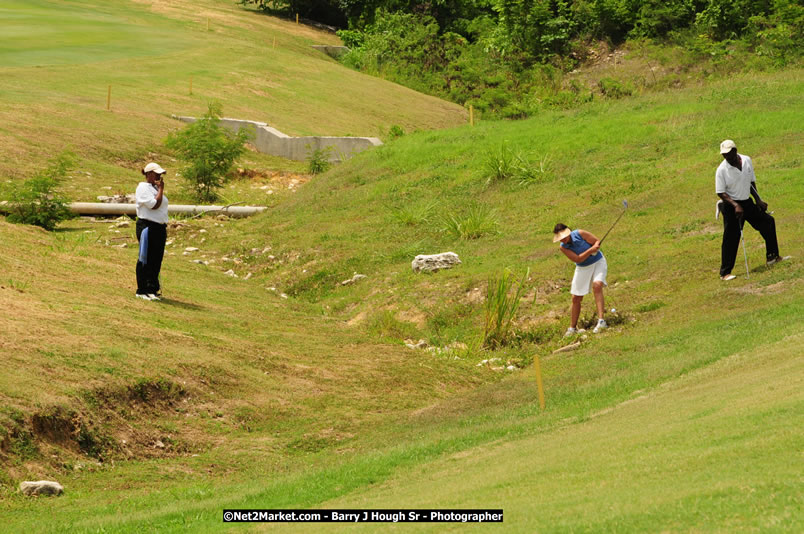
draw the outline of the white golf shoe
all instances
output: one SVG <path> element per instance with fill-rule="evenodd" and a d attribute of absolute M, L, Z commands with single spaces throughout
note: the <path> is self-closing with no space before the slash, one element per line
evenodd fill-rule
<path fill-rule="evenodd" d="M 608 328 L 608 326 L 605 320 L 603 319 L 599 319 L 597 323 L 597 324 L 593 330 L 593 333 L 599 333 L 604 329 Z"/>

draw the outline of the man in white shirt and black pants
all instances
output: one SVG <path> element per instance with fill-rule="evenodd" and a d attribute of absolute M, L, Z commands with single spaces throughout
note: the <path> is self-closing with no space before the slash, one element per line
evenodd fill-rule
<path fill-rule="evenodd" d="M 722 243 L 720 275 L 724 281 L 736 278 L 731 272 L 734 266 L 740 242 L 741 233 L 745 220 L 759 232 L 765 240 L 767 265 L 772 265 L 783 259 L 779 254 L 774 218 L 767 211 L 768 206 L 760 197 L 757 189 L 755 176 L 751 158 L 738 153 L 734 140 L 724 140 L 719 147 L 724 160 L 716 170 L 716 193 L 723 200 L 719 204 L 724 220 L 724 231 Z M 756 199 L 756 204 L 751 200 L 750 195 Z"/>
<path fill-rule="evenodd" d="M 140 244 L 140 250 L 136 267 L 137 288 L 136 297 L 146 300 L 160 300 L 160 284 L 159 279 L 166 241 L 166 228 L 168 220 L 168 199 L 164 192 L 164 181 L 163 176 L 166 171 L 157 164 L 152 162 L 146 165 L 142 171 L 146 181 L 139 183 L 136 192 L 137 217 L 136 232 L 137 238 Z"/>

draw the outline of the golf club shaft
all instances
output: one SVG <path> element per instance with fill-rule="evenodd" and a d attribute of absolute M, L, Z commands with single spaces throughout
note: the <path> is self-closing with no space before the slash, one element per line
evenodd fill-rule
<path fill-rule="evenodd" d="M 618 217 L 603 237 L 600 241 L 601 245 L 603 242 L 610 232 L 619 221 L 624 214 L 625 214 L 625 210 L 623 210 L 623 212 Z"/>
<path fill-rule="evenodd" d="M 750 279 L 749 269 L 748 267 L 747 258 L 747 254 L 744 239 L 742 225 L 741 228 L 741 240 L 743 248 L 744 254 L 745 265 L 746 271 L 746 275 L 747 279 Z"/>

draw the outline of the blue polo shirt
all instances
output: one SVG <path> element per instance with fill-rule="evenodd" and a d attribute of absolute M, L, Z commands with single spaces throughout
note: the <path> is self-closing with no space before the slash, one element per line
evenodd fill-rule
<path fill-rule="evenodd" d="M 576 254 L 580 255 L 593 246 L 582 238 L 578 230 L 573 230 L 570 235 L 570 242 L 566 244 L 562 242 L 559 246 L 570 250 Z M 592 255 L 582 262 L 575 264 L 579 266 L 586 266 L 594 264 L 603 257 L 602 251 L 600 249 L 596 254 Z"/>

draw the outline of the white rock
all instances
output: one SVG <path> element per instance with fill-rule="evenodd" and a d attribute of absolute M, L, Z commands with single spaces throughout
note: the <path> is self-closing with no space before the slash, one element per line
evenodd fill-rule
<path fill-rule="evenodd" d="M 246 280 L 250 279 L 253 275 L 253 273 L 249 273 L 243 278 Z"/>
<path fill-rule="evenodd" d="M 266 287 L 265 289 L 269 291 L 275 292 L 276 290 L 276 288 L 274 287 Z"/>
<path fill-rule="evenodd" d="M 435 272 L 442 269 L 448 269 L 454 266 L 462 263 L 457 254 L 453 252 L 446 252 L 444 253 L 429 255 L 417 255 L 412 262 L 411 266 L 414 272 Z"/>
<path fill-rule="evenodd" d="M 195 252 L 199 250 L 199 248 L 195 247 L 186 247 L 185 250 L 187 252 Z"/>
<path fill-rule="evenodd" d="M 223 273 L 226 275 L 236 278 L 238 277 L 236 273 L 231 269 Z"/>
<path fill-rule="evenodd" d="M 208 231 L 205 229 L 201 229 L 200 228 L 199 233 L 205 233 Z"/>
<path fill-rule="evenodd" d="M 363 274 L 354 273 L 353 277 L 349 279 L 345 280 L 341 282 L 341 285 L 349 285 L 354 283 L 359 280 L 367 278 L 367 276 Z"/>
<path fill-rule="evenodd" d="M 25 481 L 20 483 L 19 490 L 26 495 L 61 495 L 64 489 L 62 485 L 57 482 L 53 481 L 39 480 L 41 481 Z"/>
<path fill-rule="evenodd" d="M 509 365 L 506 369 L 510 371 L 515 371 L 519 369 L 517 367 L 513 365 Z"/>
<path fill-rule="evenodd" d="M 174 240 L 169 240 L 164 244 L 167 246 L 169 246 L 173 244 L 174 242 Z"/>
<path fill-rule="evenodd" d="M 288 298 L 288 295 L 284 293 L 281 293 L 280 296 L 281 298 L 286 299 Z"/>

